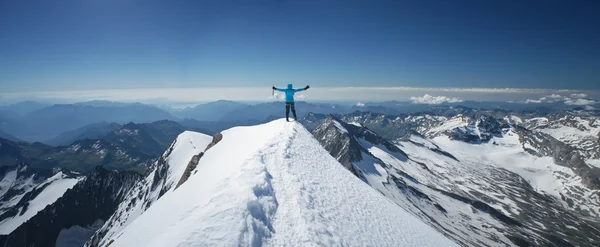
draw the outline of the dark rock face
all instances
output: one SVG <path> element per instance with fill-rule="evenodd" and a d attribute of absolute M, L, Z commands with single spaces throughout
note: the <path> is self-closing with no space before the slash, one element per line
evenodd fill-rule
<path fill-rule="evenodd" d="M 193 156 L 188 164 L 184 173 L 177 184 L 175 188 L 175 189 L 187 181 L 187 180 L 192 174 L 191 172 L 196 168 L 199 161 L 206 151 L 214 146 L 222 140 L 223 136 L 221 133 L 218 133 L 214 135 L 212 140 L 209 144 L 205 149 L 205 151 Z"/>
<path fill-rule="evenodd" d="M 355 139 L 345 133 L 339 131 L 333 123 L 334 119 L 330 117 L 325 120 L 325 122 L 314 130 L 313 129 L 313 134 L 325 149 L 351 172 L 357 176 L 357 172 L 351 162 L 362 160 L 360 147 Z"/>
<path fill-rule="evenodd" d="M 98 220 L 106 221 L 114 212 L 124 196 L 135 183 L 141 179 L 141 176 L 133 172 L 123 171 L 109 171 L 99 167 L 94 172 L 90 174 L 83 180 L 78 183 L 54 203 L 48 206 L 32 218 L 20 226 L 9 235 L 0 236 L 0 243 L 4 246 L 53 246 L 56 241 L 61 229 L 66 229 L 76 225 L 83 226 L 91 226 Z"/>
<path fill-rule="evenodd" d="M 222 140 L 223 136 L 221 133 L 218 133 L 214 135 L 212 140 L 207 147 L 206 146 L 205 152 L 209 149 L 211 148 Z"/>
<path fill-rule="evenodd" d="M 198 163 L 200 159 L 203 155 L 205 153 L 201 153 L 197 155 L 194 155 L 188 164 L 184 173 L 181 178 L 177 184 L 175 188 L 176 189 L 181 185 L 186 182 L 188 178 L 192 175 L 192 171 L 196 168 Z"/>

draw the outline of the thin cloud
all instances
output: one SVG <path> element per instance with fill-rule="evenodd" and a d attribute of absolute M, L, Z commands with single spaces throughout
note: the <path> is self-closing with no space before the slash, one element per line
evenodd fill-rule
<path fill-rule="evenodd" d="M 587 98 L 588 96 L 588 95 L 584 93 L 581 93 L 577 94 L 571 94 L 571 97 L 576 98 Z"/>
<path fill-rule="evenodd" d="M 600 91 L 589 90 L 585 91 L 579 90 L 525 89 L 501 88 L 422 88 L 400 87 L 327 87 L 321 88 L 316 85 L 309 90 L 297 95 L 297 99 L 315 101 L 347 101 L 358 102 L 381 101 L 413 101 L 434 103 L 439 102 L 456 102 L 464 100 L 485 101 L 502 101 L 525 102 L 528 98 L 530 103 L 540 103 L 544 101 L 565 101 L 564 95 L 569 95 L 574 104 L 582 104 L 586 101 L 576 101 L 576 99 L 587 99 L 600 98 Z M 284 100 L 284 94 L 280 92 L 272 92 L 270 86 L 266 87 L 198 88 L 168 88 L 101 90 L 36 92 L 12 93 L 0 92 L 0 104 L 11 103 L 27 100 L 33 100 L 57 103 L 66 103 L 96 100 L 169 104 L 174 102 L 182 104 L 205 102 L 218 100 L 255 101 Z M 424 95 L 430 95 L 426 99 Z"/>
<path fill-rule="evenodd" d="M 427 94 L 423 95 L 425 96 L 419 97 L 411 97 L 410 100 L 415 104 L 435 104 L 450 103 L 454 103 L 463 102 L 464 100 L 457 98 L 453 97 L 439 96 L 434 96 Z"/>
<path fill-rule="evenodd" d="M 542 97 L 538 100 L 528 100 L 529 102 L 526 101 L 526 103 L 552 103 L 562 101 L 566 98 L 558 94 L 552 94 L 547 96 Z"/>
<path fill-rule="evenodd" d="M 523 102 L 528 104 L 531 103 L 542 103 L 542 100 L 540 99 L 536 100 L 532 99 L 528 99 Z"/>
<path fill-rule="evenodd" d="M 586 105 L 592 105 L 596 103 L 596 101 L 592 99 L 566 99 L 564 103 L 568 105 L 577 105 L 581 106 Z"/>
<path fill-rule="evenodd" d="M 570 94 L 571 97 L 563 96 L 557 94 L 553 94 L 542 97 L 538 99 L 528 99 L 523 102 L 526 103 L 533 103 L 537 104 L 544 103 L 551 103 L 562 102 L 567 105 L 580 105 L 578 106 L 592 105 L 598 102 L 593 99 L 585 97 L 589 96 L 584 93 L 579 93 L 577 94 Z"/>
<path fill-rule="evenodd" d="M 361 102 L 357 102 L 356 105 L 358 107 L 364 107 L 365 105 L 365 104 Z"/>

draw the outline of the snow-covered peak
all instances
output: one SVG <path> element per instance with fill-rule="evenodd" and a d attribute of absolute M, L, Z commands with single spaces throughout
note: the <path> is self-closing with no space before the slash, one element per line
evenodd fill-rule
<path fill-rule="evenodd" d="M 120 230 L 108 240 L 112 246 L 279 246 L 283 245 L 300 246 L 320 245 L 333 246 L 456 246 L 453 242 L 388 200 L 348 171 L 322 148 L 316 139 L 300 124 L 277 120 L 260 126 L 233 128 L 223 132 L 223 138 L 219 143 L 204 153 L 189 179 L 177 189 L 165 194 L 127 227 Z M 172 161 L 176 155 L 174 150 L 170 155 Z"/>

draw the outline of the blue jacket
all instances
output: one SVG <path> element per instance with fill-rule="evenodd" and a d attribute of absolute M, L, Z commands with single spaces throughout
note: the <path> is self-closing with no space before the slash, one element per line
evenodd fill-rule
<path fill-rule="evenodd" d="M 284 92 L 286 96 L 285 98 L 285 102 L 288 103 L 293 103 L 294 101 L 294 96 L 295 92 L 303 91 L 306 89 L 302 88 L 298 89 L 293 89 L 293 88 L 292 84 L 288 84 L 286 89 L 284 89 L 276 88 L 277 91 Z"/>

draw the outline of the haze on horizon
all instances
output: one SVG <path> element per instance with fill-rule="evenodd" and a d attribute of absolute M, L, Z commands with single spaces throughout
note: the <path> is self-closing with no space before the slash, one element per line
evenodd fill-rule
<path fill-rule="evenodd" d="M 176 99 L 180 93 L 186 99 L 195 95 L 184 95 L 188 88 L 193 88 L 207 99 L 269 100 L 271 86 L 292 83 L 299 86 L 310 84 L 314 90 L 307 94 L 307 99 L 331 100 L 375 100 L 406 99 L 427 94 L 478 100 L 526 100 L 561 93 L 560 89 L 573 90 L 561 94 L 583 93 L 597 99 L 600 85 L 600 21 L 596 12 L 600 4 L 593 1 L 295 1 L 178 1 L 174 2 L 118 1 L 83 1 L 61 0 L 39 2 L 34 5 L 19 1 L 0 1 L 0 100 L 23 99 L 115 100 Z M 487 88 L 523 88 L 490 93 Z M 347 89 L 373 87 L 365 93 Z M 460 90 L 479 87 L 479 92 Z M 166 96 L 161 96 L 160 91 L 171 92 Z M 331 96 L 331 89 L 339 94 Z M 222 88 L 218 92 L 209 89 Z"/>

